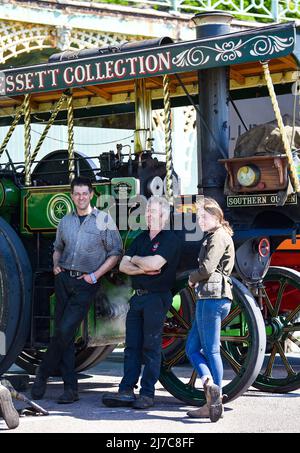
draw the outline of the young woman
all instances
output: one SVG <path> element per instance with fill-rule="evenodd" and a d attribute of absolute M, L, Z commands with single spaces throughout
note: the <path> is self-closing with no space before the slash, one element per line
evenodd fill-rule
<path fill-rule="evenodd" d="M 230 275 L 234 265 L 235 252 L 232 238 L 233 232 L 228 223 L 224 218 L 223 210 L 213 198 L 204 198 L 197 203 L 197 214 L 200 227 L 205 234 L 203 243 L 199 253 L 199 268 L 189 275 L 189 286 L 195 290 L 197 297 L 195 319 L 188 337 L 186 347 L 187 356 L 201 378 L 206 398 L 206 404 L 199 409 L 186 413 L 190 417 L 210 418 L 214 423 L 223 415 L 222 396 L 222 389 L 223 367 L 220 351 L 220 341 L 221 321 L 229 314 L 232 298 L 232 287 Z"/>

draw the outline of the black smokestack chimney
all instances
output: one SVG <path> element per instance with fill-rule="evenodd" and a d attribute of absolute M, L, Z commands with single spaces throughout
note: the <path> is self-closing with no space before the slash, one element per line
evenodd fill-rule
<path fill-rule="evenodd" d="M 199 109 L 212 134 L 203 125 L 198 116 L 197 134 L 198 162 L 198 183 L 199 193 L 216 198 L 223 206 L 223 191 L 220 190 L 224 185 L 226 173 L 223 165 L 217 162 L 217 159 L 228 157 L 229 139 L 229 130 L 228 126 L 229 118 L 229 68 L 224 66 L 217 68 L 198 70 L 199 98 Z M 232 20 L 232 15 L 225 12 L 206 12 L 195 15 L 192 19 L 196 27 L 196 35 L 198 39 L 212 38 L 212 41 L 219 36 L 230 33 L 230 23 Z M 220 147 L 223 151 L 223 156 L 220 150 Z"/>

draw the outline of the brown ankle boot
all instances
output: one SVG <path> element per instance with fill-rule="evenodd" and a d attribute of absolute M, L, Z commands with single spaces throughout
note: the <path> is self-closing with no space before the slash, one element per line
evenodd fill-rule
<path fill-rule="evenodd" d="M 221 417 L 223 413 L 223 409 L 221 391 L 219 387 L 215 384 L 211 383 L 207 380 L 204 384 L 204 390 L 209 411 L 209 416 L 211 421 L 213 422 L 217 422 Z"/>
<path fill-rule="evenodd" d="M 210 414 L 209 409 L 207 404 L 205 404 L 205 405 L 195 410 L 189 411 L 187 413 L 188 417 L 193 418 L 210 418 Z M 222 410 L 220 418 L 223 418 L 223 407 L 222 405 Z"/>
<path fill-rule="evenodd" d="M 188 417 L 193 418 L 209 418 L 209 409 L 206 403 L 205 405 L 195 410 L 189 411 L 187 413 Z"/>

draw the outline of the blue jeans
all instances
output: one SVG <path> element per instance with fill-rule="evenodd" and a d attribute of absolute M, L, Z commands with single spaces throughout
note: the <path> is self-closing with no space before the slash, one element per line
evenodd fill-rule
<path fill-rule="evenodd" d="M 216 385 L 222 388 L 223 369 L 223 365 L 220 353 L 220 340 L 221 322 L 229 313 L 231 305 L 231 301 L 227 298 L 221 299 L 199 299 L 196 305 L 195 318 L 191 329 L 189 333 L 186 345 L 186 353 L 191 363 L 198 373 L 200 377 L 206 376 L 210 376 Z"/>
<path fill-rule="evenodd" d="M 126 345 L 124 355 L 124 376 L 119 387 L 119 391 L 129 391 L 134 389 L 139 379 L 142 369 L 142 365 L 144 362 L 144 369 L 142 374 L 140 394 L 153 398 L 155 390 L 155 386 L 160 374 L 161 356 L 162 334 L 165 317 L 172 303 L 172 295 L 170 291 L 165 292 L 153 293 L 142 296 L 133 296 L 130 301 L 130 308 L 127 315 L 126 322 Z"/>

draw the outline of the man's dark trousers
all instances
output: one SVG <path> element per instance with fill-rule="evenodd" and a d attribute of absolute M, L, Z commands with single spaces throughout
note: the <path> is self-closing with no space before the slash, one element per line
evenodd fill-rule
<path fill-rule="evenodd" d="M 99 284 L 90 284 L 81 279 L 70 277 L 69 273 L 66 271 L 58 273 L 55 277 L 55 290 L 56 300 L 55 323 L 55 332 L 48 349 L 39 368 L 39 372 L 43 377 L 47 378 L 59 369 L 63 380 L 65 389 L 71 389 L 77 392 L 77 382 L 75 370 L 75 351 L 74 342 L 76 333 L 82 321 L 86 316 Z"/>
<path fill-rule="evenodd" d="M 121 391 L 133 390 L 138 381 L 141 371 L 142 363 L 144 363 L 144 368 L 142 377 L 140 394 L 153 398 L 154 396 L 155 386 L 160 374 L 162 333 L 164 321 L 167 313 L 172 303 L 172 295 L 170 291 L 163 292 L 151 293 L 141 296 L 134 295 L 130 301 L 130 308 L 127 315 L 126 322 L 126 344 L 124 356 L 124 376 L 120 384 L 119 389 Z"/>

